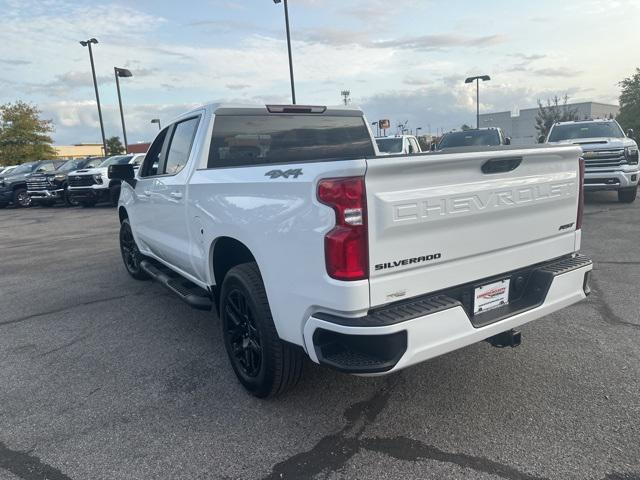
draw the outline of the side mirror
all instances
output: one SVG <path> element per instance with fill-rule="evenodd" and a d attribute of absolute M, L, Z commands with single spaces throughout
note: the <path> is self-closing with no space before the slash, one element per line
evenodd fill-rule
<path fill-rule="evenodd" d="M 131 184 L 134 180 L 135 176 L 133 165 L 127 164 L 123 164 L 119 165 L 117 164 L 115 165 L 110 165 L 108 168 L 108 178 L 113 179 L 120 180 Z"/>
<path fill-rule="evenodd" d="M 547 138 L 543 135 L 542 135 L 538 137 L 538 143 L 543 144 L 541 143 L 545 143 L 546 139 Z"/>
<path fill-rule="evenodd" d="M 505 145 L 511 145 L 511 137 L 506 137 L 505 140 Z"/>
<path fill-rule="evenodd" d="M 627 134 L 628 137 L 631 138 L 635 138 L 635 133 L 633 129 L 628 129 Z"/>

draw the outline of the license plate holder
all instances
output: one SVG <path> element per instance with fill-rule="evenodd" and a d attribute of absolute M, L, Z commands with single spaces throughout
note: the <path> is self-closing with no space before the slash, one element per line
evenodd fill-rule
<path fill-rule="evenodd" d="M 490 310 L 508 305 L 509 303 L 509 296 L 510 278 L 506 278 L 491 283 L 478 286 L 474 288 L 474 315 L 481 314 Z"/>

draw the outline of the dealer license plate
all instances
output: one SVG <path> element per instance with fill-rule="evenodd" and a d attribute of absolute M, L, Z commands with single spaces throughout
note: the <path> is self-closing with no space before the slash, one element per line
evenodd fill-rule
<path fill-rule="evenodd" d="M 508 304 L 509 294 L 510 279 L 506 279 L 475 288 L 474 303 L 474 314 L 482 313 L 495 308 L 501 307 Z"/>

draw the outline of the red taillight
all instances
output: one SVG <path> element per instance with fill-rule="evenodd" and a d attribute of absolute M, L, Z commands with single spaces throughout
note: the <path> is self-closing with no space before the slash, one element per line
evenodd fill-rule
<path fill-rule="evenodd" d="M 318 187 L 318 197 L 319 201 L 333 208 L 336 216 L 336 226 L 325 235 L 325 257 L 327 272 L 332 278 L 340 280 L 359 280 L 368 278 L 368 242 L 365 187 L 364 177 L 347 177 L 349 178 L 325 179 L 320 181 Z"/>
<path fill-rule="evenodd" d="M 576 225 L 576 229 L 581 229 L 582 225 L 584 208 L 584 188 L 585 166 L 585 162 L 583 158 L 579 158 L 579 194 L 577 216 Z"/>

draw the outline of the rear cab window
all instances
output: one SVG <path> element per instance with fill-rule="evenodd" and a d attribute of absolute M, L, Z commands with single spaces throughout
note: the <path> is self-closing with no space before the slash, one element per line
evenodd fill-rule
<path fill-rule="evenodd" d="M 216 115 L 208 161 L 208 168 L 243 166 L 255 166 L 280 163 L 296 163 L 310 161 L 358 159 L 374 156 L 374 149 L 368 129 L 362 116 L 346 116 L 315 114 L 257 114 L 253 115 L 233 114 Z"/>

